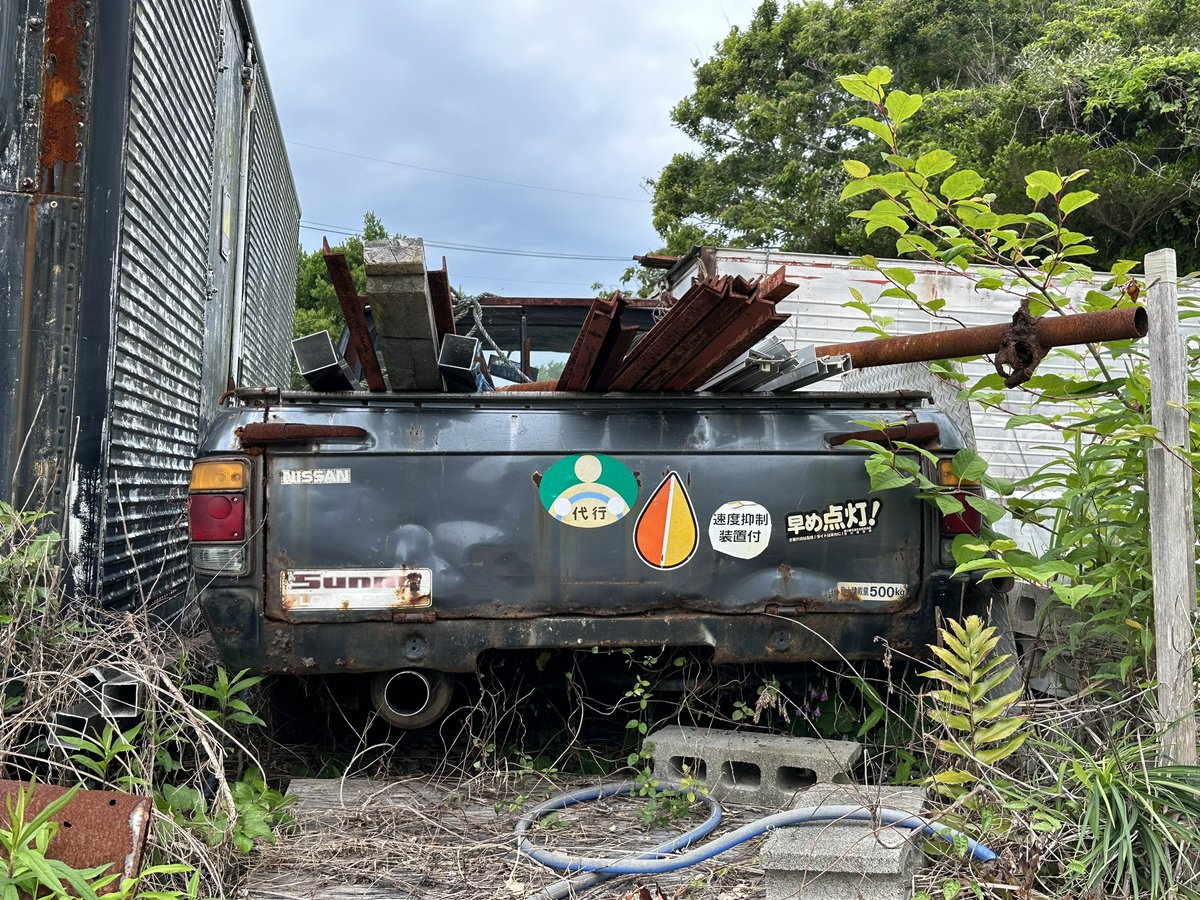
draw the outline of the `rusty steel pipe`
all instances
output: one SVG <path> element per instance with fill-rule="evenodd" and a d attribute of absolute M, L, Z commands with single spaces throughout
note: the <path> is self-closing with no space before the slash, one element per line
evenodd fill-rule
<path fill-rule="evenodd" d="M 903 363 L 962 358 L 998 352 L 1010 332 L 1011 325 L 1002 324 L 949 330 L 868 341 L 837 344 L 816 347 L 817 356 L 848 355 L 855 369 Z M 1035 320 L 1034 331 L 1038 344 L 1044 349 L 1079 344 L 1145 337 L 1148 329 L 1148 317 L 1144 306 L 1132 306 L 1119 309 L 1049 318 L 1042 317 Z"/>

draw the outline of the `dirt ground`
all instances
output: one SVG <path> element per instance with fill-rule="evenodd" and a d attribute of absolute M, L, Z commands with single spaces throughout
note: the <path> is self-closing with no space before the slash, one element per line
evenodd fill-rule
<path fill-rule="evenodd" d="M 591 781 L 524 774 L 518 777 L 487 773 L 460 782 L 421 777 L 392 781 L 305 779 L 292 782 L 294 829 L 272 846 L 264 846 L 253 854 L 237 897 L 243 900 L 412 900 L 466 900 L 470 898 L 528 898 L 561 880 L 557 874 L 519 855 L 513 829 L 522 814 L 537 803 L 568 790 L 595 784 Z M 702 803 L 684 818 L 665 827 L 650 828 L 639 818 L 645 802 L 625 796 L 574 807 L 547 818 L 530 839 L 560 852 L 597 856 L 618 856 L 654 846 L 700 823 L 708 814 Z M 764 896 L 763 874 L 756 857 L 764 838 L 756 838 L 714 860 L 677 873 L 651 877 L 621 876 L 587 891 L 588 898 L 650 900 L 702 897 L 714 900 L 750 900 Z M 728 831 L 768 811 L 727 805 L 719 832 Z"/>

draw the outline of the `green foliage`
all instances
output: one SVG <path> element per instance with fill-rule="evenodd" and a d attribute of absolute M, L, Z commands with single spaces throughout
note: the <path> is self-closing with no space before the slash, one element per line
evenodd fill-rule
<path fill-rule="evenodd" d="M 328 330 L 335 343 L 345 322 L 321 250 L 305 253 L 302 248 L 298 248 L 296 300 L 296 312 L 294 336 L 298 337 L 322 330 Z M 343 243 L 330 249 L 344 252 L 358 292 L 365 293 L 365 271 L 363 259 L 364 241 L 387 239 L 389 235 L 381 220 L 371 211 L 364 213 L 362 234 L 350 236 Z"/>
<path fill-rule="evenodd" d="M 18 510 L 8 503 L 0 500 L 0 625 L 9 625 L 13 620 L 14 609 L 22 608 L 45 612 L 47 602 L 51 595 L 50 587 L 57 580 L 58 572 L 57 566 L 60 537 L 57 533 L 43 529 L 46 514 Z"/>
<path fill-rule="evenodd" d="M 212 847 L 228 842 L 241 854 L 249 853 L 257 842 L 274 843 L 275 828 L 288 825 L 291 820 L 285 809 L 293 799 L 268 786 L 258 770 L 252 769 L 244 778 L 230 784 L 233 812 L 221 803 L 210 803 L 199 790 L 189 785 L 165 785 L 156 796 L 156 805 L 176 822 L 197 833 Z"/>
<path fill-rule="evenodd" d="M 204 713 L 220 725 L 227 726 L 233 723 L 244 725 L 265 726 L 265 722 L 255 714 L 248 704 L 238 696 L 262 682 L 265 676 L 246 676 L 247 670 L 241 670 L 231 678 L 223 667 L 218 666 L 213 685 L 193 684 L 184 685 L 184 689 L 193 693 L 202 695 L 216 701 L 217 709 L 205 709 Z"/>
<path fill-rule="evenodd" d="M 835 75 L 885 64 L 915 93 L 889 93 L 888 119 L 904 129 L 914 159 L 927 156 L 925 177 L 934 177 L 944 153 L 956 158 L 963 171 L 948 188 L 958 201 L 973 195 L 971 171 L 996 192 L 993 209 L 998 216 L 1018 212 L 1026 201 L 1023 173 L 1092 171 L 1090 186 L 1101 197 L 1077 208 L 1077 229 L 1095 236 L 1096 263 L 1107 266 L 1163 245 L 1177 247 L 1185 270 L 1200 268 L 1200 254 L 1190 237 L 1200 208 L 1200 190 L 1192 176 L 1200 167 L 1200 100 L 1193 88 L 1200 78 L 1200 7 L 1175 0 L 1053 0 L 1039 5 L 971 0 L 953 6 L 928 0 L 847 0 L 783 5 L 766 0 L 746 28 L 734 28 L 708 60 L 696 64 L 694 92 L 675 107 L 672 120 L 700 149 L 676 155 L 654 182 L 654 224 L 671 252 L 681 253 L 704 241 L 831 253 L 889 253 L 881 236 L 863 226 L 846 226 L 845 178 L 880 158 L 870 136 L 887 139 L 877 120 L 857 120 L 862 92 L 846 96 Z"/>
<path fill-rule="evenodd" d="M 985 578 L 1013 577 L 1048 586 L 1069 614 L 1067 639 L 1048 654 L 1048 663 L 1067 650 L 1077 660 L 1089 660 L 1089 671 L 1127 683 L 1149 669 L 1152 656 L 1152 597 L 1149 576 L 1149 516 L 1145 488 L 1145 448 L 1161 440 L 1150 422 L 1149 385 L 1145 348 L 1129 341 L 1108 343 L 1109 360 L 1089 349 L 1061 348 L 1050 353 L 1073 361 L 1074 375 L 1040 371 L 1020 385 L 1036 411 L 1013 416 L 1004 387 L 1016 380 L 1008 369 L 971 381 L 949 365 L 938 372 L 960 383 L 963 397 L 1009 417 L 1008 428 L 1034 423 L 1059 434 L 1062 442 L 1041 446 L 1053 460 L 1013 486 L 989 477 L 982 459 L 971 464 L 999 500 L 967 498 L 991 524 L 1005 511 L 1050 535 L 1046 551 L 1036 555 L 995 534 L 958 538 L 953 546 L 958 575 L 977 573 Z M 848 92 L 873 104 L 872 128 L 863 127 L 869 142 L 882 145 L 882 169 L 849 165 L 844 197 L 881 198 L 853 213 L 871 233 L 893 234 L 896 251 L 935 261 L 975 281 L 977 288 L 1009 293 L 1031 316 L 1060 314 L 1072 304 L 1076 311 L 1099 311 L 1129 305 L 1139 286 L 1130 276 L 1134 262 L 1118 262 L 1103 290 L 1091 289 L 1074 305 L 1066 292 L 1073 283 L 1095 281 L 1093 270 L 1079 260 L 1093 254 L 1095 242 L 1074 223 L 1081 212 L 1099 202 L 1097 193 L 1081 185 L 1088 172 L 1033 171 L 1021 181 L 1029 211 L 998 213 L 995 190 L 941 147 L 914 153 L 889 110 L 891 72 L 878 69 L 840 79 Z M 915 449 L 865 444 L 874 489 L 885 490 L 915 482 L 925 496 L 947 513 L 951 503 L 919 475 Z M 934 317 L 945 317 L 944 300 L 919 298 L 911 288 L 916 276 L 909 270 L 866 256 L 861 262 L 890 282 L 881 296 L 909 301 Z M 1197 346 L 1189 347 L 1190 403 L 1200 402 Z M 845 304 L 871 314 L 870 306 L 857 297 Z M 1193 447 L 1200 447 L 1200 427 L 1193 416 Z M 886 331 L 873 319 L 871 330 Z"/>
<path fill-rule="evenodd" d="M 62 743 L 78 751 L 70 755 L 70 759 L 90 774 L 98 788 L 112 785 L 128 792 L 148 785 L 147 779 L 134 773 L 134 766 L 125 766 L 125 771 L 118 774 L 113 774 L 114 768 L 119 768 L 124 757 L 136 754 L 134 742 L 144 727 L 144 722 L 140 722 L 124 732 L 118 732 L 111 723 L 106 722 L 101 732 L 93 736 L 59 736 Z"/>
<path fill-rule="evenodd" d="M 939 629 L 941 643 L 929 648 L 943 665 L 920 674 L 939 685 L 930 695 L 936 704 L 926 715 L 941 728 L 944 736 L 937 741 L 938 749 L 959 761 L 956 766 L 936 773 L 929 779 L 936 788 L 954 797 L 962 796 L 983 774 L 1014 754 L 1028 738 L 1024 718 L 1007 714 L 1022 694 L 1020 689 L 997 696 L 997 690 L 1014 671 L 1005 654 L 993 654 L 1000 640 L 994 627 L 986 626 L 980 616 L 970 616 L 962 622 L 951 620 L 947 629 Z"/>

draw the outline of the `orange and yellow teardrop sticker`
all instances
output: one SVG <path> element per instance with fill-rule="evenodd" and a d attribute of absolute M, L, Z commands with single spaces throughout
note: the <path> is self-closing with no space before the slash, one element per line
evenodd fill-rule
<path fill-rule="evenodd" d="M 638 518 L 634 531 L 634 546 L 642 561 L 655 568 L 667 571 L 681 566 L 690 560 L 698 546 L 698 524 L 687 491 L 676 472 L 671 471 L 649 498 Z"/>

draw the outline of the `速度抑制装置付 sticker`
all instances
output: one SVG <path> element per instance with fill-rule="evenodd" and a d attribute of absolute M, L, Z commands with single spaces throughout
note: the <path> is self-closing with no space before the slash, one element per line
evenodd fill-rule
<path fill-rule="evenodd" d="M 728 502 L 719 507 L 710 519 L 709 532 L 710 543 L 715 551 L 740 559 L 753 559 L 762 553 L 769 544 L 771 536 L 771 516 L 764 506 L 753 501 L 740 500 Z"/>
<path fill-rule="evenodd" d="M 579 454 L 560 459 L 548 469 L 538 485 L 539 497 L 546 511 L 560 522 L 577 528 L 599 528 L 618 522 L 629 513 L 637 499 L 638 485 L 636 478 L 629 468 L 612 457 L 599 454 Z"/>
<path fill-rule="evenodd" d="M 805 511 L 789 514 L 786 521 L 786 530 L 789 542 L 793 542 L 871 533 L 875 528 L 882 501 L 871 499 L 861 499 L 829 504 L 824 510 Z"/>
<path fill-rule="evenodd" d="M 640 558 L 651 567 L 662 570 L 674 569 L 687 563 L 695 553 L 698 543 L 698 524 L 686 488 L 676 472 L 671 471 L 649 498 L 638 518 L 634 531 L 634 546 Z"/>

